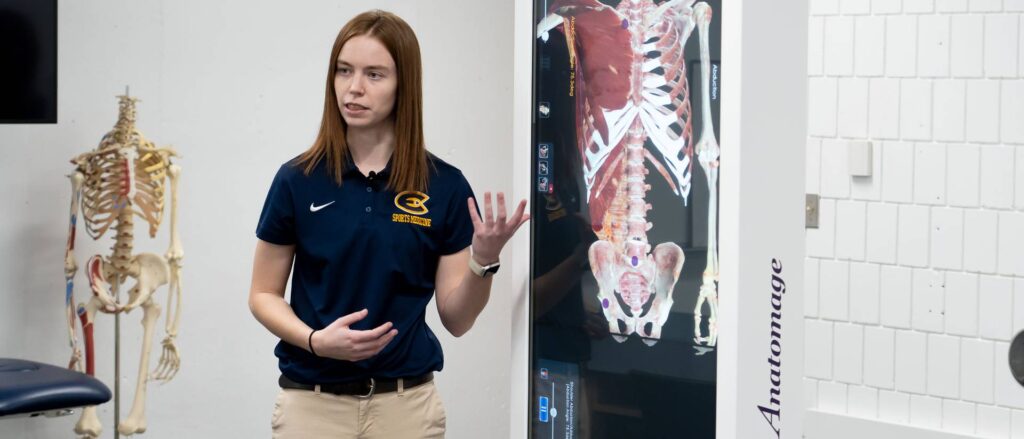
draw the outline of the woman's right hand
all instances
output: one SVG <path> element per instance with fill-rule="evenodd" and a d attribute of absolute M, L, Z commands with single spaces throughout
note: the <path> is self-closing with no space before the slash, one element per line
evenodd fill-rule
<path fill-rule="evenodd" d="M 313 349 L 318 356 L 350 361 L 359 361 L 375 356 L 397 335 L 397 329 L 392 329 L 393 323 L 387 322 L 371 330 L 358 330 L 350 329 L 350 326 L 363 319 L 368 315 L 368 310 L 363 310 L 340 317 L 328 326 L 313 333 L 311 341 Z"/>

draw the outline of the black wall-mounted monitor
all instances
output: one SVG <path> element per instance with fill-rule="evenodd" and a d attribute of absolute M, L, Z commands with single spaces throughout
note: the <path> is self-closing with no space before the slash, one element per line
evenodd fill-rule
<path fill-rule="evenodd" d="M 57 123 L 57 0 L 0 0 L 0 123 L 12 124 L 29 123 Z"/>

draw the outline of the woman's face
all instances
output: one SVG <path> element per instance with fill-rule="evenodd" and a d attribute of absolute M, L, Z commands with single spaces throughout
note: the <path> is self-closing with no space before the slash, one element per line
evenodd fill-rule
<path fill-rule="evenodd" d="M 349 39 L 343 46 L 336 61 L 334 81 L 335 91 L 342 116 L 349 127 L 368 128 L 376 127 L 390 118 L 396 100 L 397 80 L 397 70 L 393 59 L 384 45 L 377 38 L 361 35 Z"/>

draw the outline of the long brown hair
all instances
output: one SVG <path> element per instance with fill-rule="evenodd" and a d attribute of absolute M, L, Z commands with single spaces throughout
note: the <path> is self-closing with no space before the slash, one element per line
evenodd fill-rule
<path fill-rule="evenodd" d="M 350 153 L 346 139 L 347 125 L 340 113 L 334 82 L 337 59 L 344 44 L 354 36 L 372 36 L 384 45 L 395 62 L 398 78 L 395 107 L 392 111 L 395 133 L 395 147 L 392 157 L 392 169 L 387 186 L 398 191 L 413 190 L 425 191 L 428 178 L 427 154 L 424 142 L 422 116 L 422 89 L 421 56 L 418 41 L 410 26 L 403 19 L 392 13 L 379 10 L 372 10 L 358 15 L 345 24 L 336 37 L 329 60 L 323 114 L 320 129 L 312 146 L 296 159 L 296 165 L 304 167 L 304 173 L 309 176 L 322 159 L 326 162 L 329 174 L 341 185 L 343 169 Z"/>

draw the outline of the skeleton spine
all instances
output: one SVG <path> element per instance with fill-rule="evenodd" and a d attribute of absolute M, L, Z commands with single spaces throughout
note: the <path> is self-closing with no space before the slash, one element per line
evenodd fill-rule
<path fill-rule="evenodd" d="M 649 186 L 645 183 L 647 171 L 644 165 L 645 161 L 644 148 L 646 137 L 645 130 L 639 117 L 632 124 L 627 135 L 625 175 L 626 181 L 626 191 L 628 198 L 627 211 L 625 252 L 629 265 L 637 267 L 645 261 L 650 249 L 646 234 L 649 227 L 646 218 L 646 213 L 649 208 L 645 200 Z M 643 98 L 639 91 L 643 89 L 644 73 L 642 67 L 645 57 L 643 46 L 644 27 L 643 16 L 651 6 L 645 3 L 645 7 L 638 8 L 634 7 L 629 8 L 626 14 L 629 20 L 627 24 L 636 27 L 631 34 L 631 44 L 634 55 L 631 75 L 633 92 L 632 97 L 635 105 L 640 106 Z"/>
<path fill-rule="evenodd" d="M 647 171 L 644 165 L 644 155 L 642 127 L 637 123 L 635 127 L 630 130 L 629 138 L 626 148 L 626 191 L 628 198 L 628 206 L 626 226 L 627 232 L 625 247 L 625 252 L 630 264 L 635 267 L 645 260 L 649 249 L 646 233 L 648 229 L 648 223 L 646 219 L 646 213 L 649 208 L 645 200 L 645 195 L 649 187 L 645 181 Z"/>
<path fill-rule="evenodd" d="M 128 205 L 120 210 L 115 228 L 116 232 L 114 246 L 112 247 L 113 253 L 111 257 L 111 263 L 115 268 L 120 278 L 124 278 L 129 272 L 132 258 L 133 226 L 133 209 Z"/>

